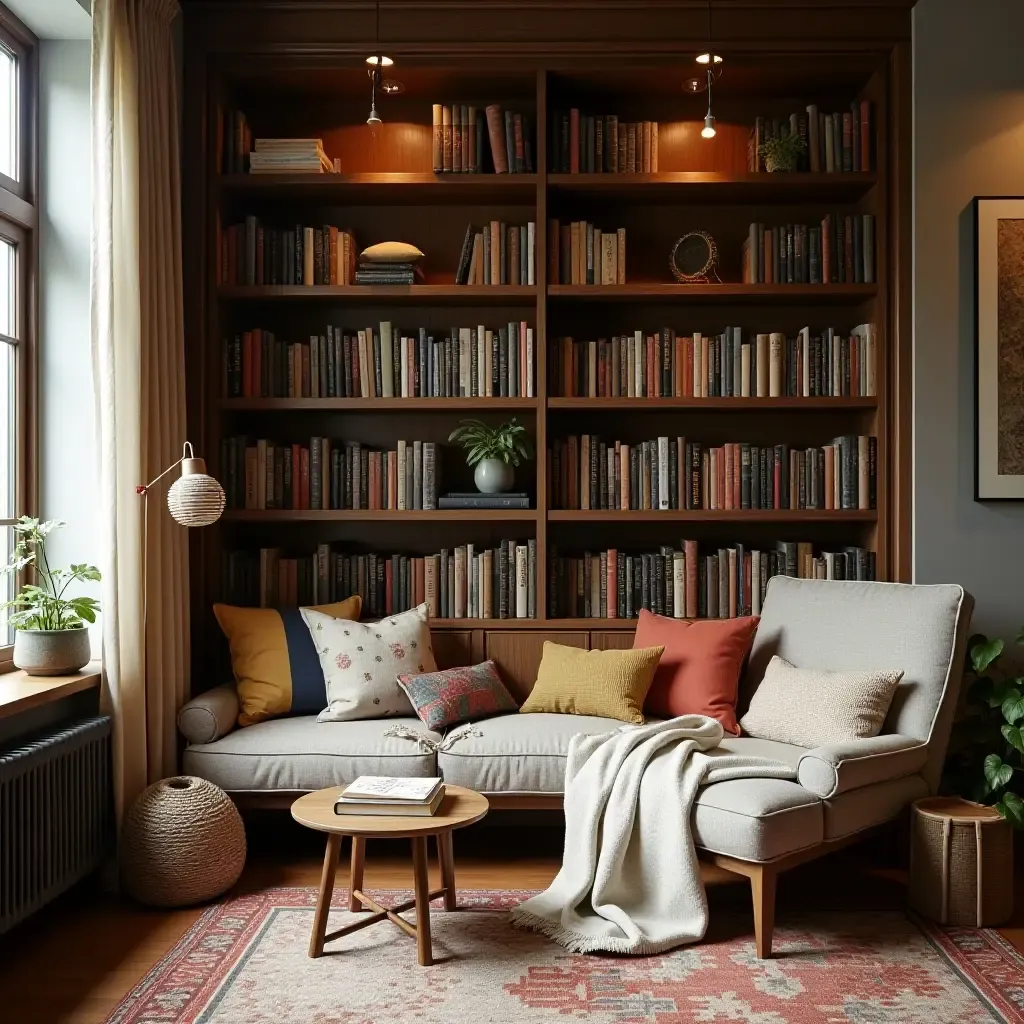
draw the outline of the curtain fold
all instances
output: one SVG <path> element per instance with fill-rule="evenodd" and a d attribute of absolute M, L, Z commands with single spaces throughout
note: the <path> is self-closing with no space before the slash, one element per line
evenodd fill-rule
<path fill-rule="evenodd" d="M 135 490 L 179 458 L 186 427 L 183 334 L 177 75 L 172 25 L 179 12 L 177 0 L 93 0 L 92 87 L 92 151 L 91 328 L 100 461 L 103 690 L 104 708 L 114 716 L 114 763 L 115 797 L 119 818 L 144 786 L 177 770 L 175 716 L 188 691 L 188 537 L 165 510 L 166 479 L 150 494 L 147 531 L 143 527 L 144 503 Z M 144 592 L 143 539 L 147 539 L 148 615 Z"/>

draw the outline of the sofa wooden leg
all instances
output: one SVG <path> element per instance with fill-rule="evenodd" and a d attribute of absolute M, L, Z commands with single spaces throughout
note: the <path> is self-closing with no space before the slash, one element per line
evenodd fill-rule
<path fill-rule="evenodd" d="M 777 874 L 774 868 L 759 864 L 750 876 L 753 903 L 756 951 L 759 959 L 771 958 L 771 954 L 775 912 L 776 882 Z"/>

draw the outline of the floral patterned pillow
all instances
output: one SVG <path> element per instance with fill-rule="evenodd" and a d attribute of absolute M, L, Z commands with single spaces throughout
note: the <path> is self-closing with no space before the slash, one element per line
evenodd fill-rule
<path fill-rule="evenodd" d="M 409 701 L 396 679 L 400 673 L 432 672 L 436 670 L 427 623 L 427 604 L 371 624 L 336 619 L 308 608 L 300 609 L 312 637 L 326 681 L 328 707 L 318 716 L 318 721 L 327 722 L 407 716 L 412 712 Z"/>
<path fill-rule="evenodd" d="M 474 666 L 466 666 L 422 674 L 399 674 L 398 681 L 406 693 L 421 721 L 431 729 L 436 730 L 457 723 L 518 710 L 518 706 L 500 679 L 494 662 L 490 660 Z"/>

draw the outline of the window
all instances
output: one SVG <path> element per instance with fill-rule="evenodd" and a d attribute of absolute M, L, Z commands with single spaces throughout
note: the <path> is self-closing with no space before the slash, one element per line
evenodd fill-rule
<path fill-rule="evenodd" d="M 15 542 L 11 526 L 20 515 L 32 513 L 35 507 L 34 432 L 34 302 L 37 212 L 36 163 L 36 100 L 38 80 L 37 39 L 0 3 L 0 564 L 7 565 Z M 6 611 L 0 608 L 0 672 L 10 668 L 13 639 Z M 20 581 L 6 575 L 0 578 L 0 604 L 12 598 Z"/>

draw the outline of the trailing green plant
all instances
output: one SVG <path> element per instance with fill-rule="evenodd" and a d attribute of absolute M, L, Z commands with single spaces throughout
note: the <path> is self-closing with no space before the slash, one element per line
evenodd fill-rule
<path fill-rule="evenodd" d="M 467 452 L 466 462 L 471 466 L 488 459 L 496 459 L 516 467 L 533 456 L 526 428 L 513 419 L 496 427 L 491 427 L 479 420 L 473 419 L 465 420 L 449 434 L 448 442 L 459 443 Z"/>
<path fill-rule="evenodd" d="M 965 691 L 951 739 L 950 750 L 944 770 L 944 788 L 993 807 L 1016 828 L 1024 829 L 1024 709 L 1024 676 L 1018 675 L 1006 654 L 1004 641 L 977 634 L 969 640 L 964 677 Z M 1023 628 L 1017 635 L 1016 645 L 1024 645 Z"/>
<path fill-rule="evenodd" d="M 786 135 L 779 135 L 768 139 L 759 146 L 759 154 L 764 161 L 767 170 L 795 170 L 799 163 L 800 159 L 807 150 L 807 145 L 803 136 L 797 133 L 793 133 Z"/>
<path fill-rule="evenodd" d="M 10 613 L 8 619 L 10 626 L 20 630 L 63 630 L 79 628 L 95 621 L 100 607 L 97 599 L 86 596 L 65 597 L 71 584 L 100 581 L 101 576 L 97 567 L 86 564 L 73 564 L 66 569 L 51 569 L 46 555 L 45 540 L 51 532 L 66 525 L 62 520 L 41 521 L 24 515 L 13 527 L 17 540 L 10 561 L 2 570 L 6 574 L 17 574 L 33 566 L 37 582 L 23 585 L 17 596 L 3 605 Z"/>

